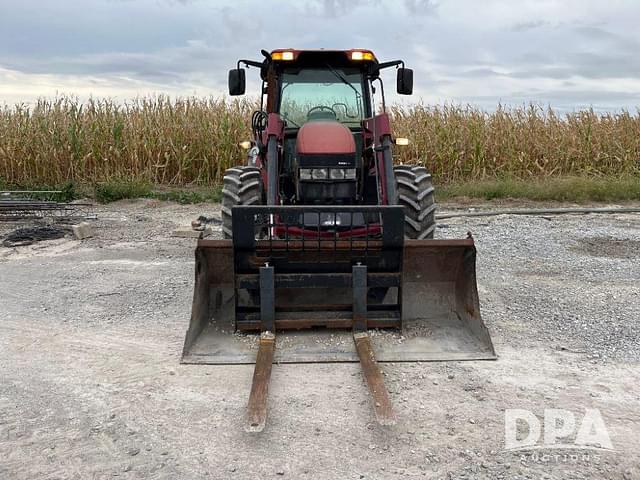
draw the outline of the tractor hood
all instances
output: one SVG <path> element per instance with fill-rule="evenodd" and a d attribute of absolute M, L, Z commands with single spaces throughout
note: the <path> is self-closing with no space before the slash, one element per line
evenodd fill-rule
<path fill-rule="evenodd" d="M 356 151 L 355 141 L 352 132 L 344 125 L 336 121 L 324 120 L 308 121 L 299 129 L 297 137 L 296 148 L 298 155 L 345 155 L 354 156 Z"/>

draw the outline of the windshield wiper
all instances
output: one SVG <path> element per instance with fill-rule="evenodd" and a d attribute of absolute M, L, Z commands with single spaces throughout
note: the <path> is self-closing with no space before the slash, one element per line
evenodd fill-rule
<path fill-rule="evenodd" d="M 360 92 L 348 81 L 346 77 L 337 71 L 332 67 L 328 64 L 326 64 L 326 65 L 331 72 L 339 79 L 345 84 L 349 86 L 355 92 L 358 97 L 360 96 Z"/>
<path fill-rule="evenodd" d="M 361 96 L 360 92 L 354 87 L 352 83 L 350 83 L 344 75 L 337 71 L 330 65 L 327 63 L 326 65 L 329 70 L 340 80 L 346 85 L 347 85 L 355 92 L 357 101 L 358 103 L 358 110 L 360 110 Z"/>

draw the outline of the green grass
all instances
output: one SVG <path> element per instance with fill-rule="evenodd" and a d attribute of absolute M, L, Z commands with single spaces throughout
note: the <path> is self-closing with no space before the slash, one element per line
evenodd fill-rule
<path fill-rule="evenodd" d="M 151 197 L 161 200 L 172 201 L 182 204 L 188 204 L 212 202 L 220 202 L 222 198 L 222 189 L 221 185 L 206 189 L 200 188 L 196 190 L 192 190 L 178 189 L 170 191 L 156 191 L 152 192 Z"/>
<path fill-rule="evenodd" d="M 440 187 L 436 186 L 436 199 L 441 200 L 449 200 L 462 197 L 490 200 L 497 199 L 525 199 L 537 201 L 560 201 L 581 203 L 595 201 L 601 202 L 614 201 L 627 201 L 640 200 L 640 177 L 631 176 L 622 178 L 602 177 L 571 177 L 549 178 L 533 181 L 527 181 L 519 179 L 499 179 L 467 182 L 445 185 Z"/>
<path fill-rule="evenodd" d="M 471 181 L 447 184 L 435 184 L 437 201 L 461 199 L 462 198 L 487 200 L 502 199 L 523 199 L 537 201 L 553 201 L 582 203 L 595 202 L 640 201 L 640 177 L 635 176 L 627 177 L 554 177 L 531 181 L 511 178 Z M 124 199 L 149 198 L 186 204 L 217 202 L 221 200 L 221 186 L 170 187 L 154 185 L 143 180 L 120 180 L 99 183 L 94 186 L 86 185 L 78 185 L 70 182 L 60 185 L 12 185 L 0 182 L 0 190 L 62 190 L 61 194 L 39 196 L 39 200 L 68 201 L 85 197 L 92 197 L 100 203 L 108 203 Z"/>
<path fill-rule="evenodd" d="M 116 180 L 97 184 L 95 188 L 95 199 L 101 203 L 108 203 L 124 199 L 149 197 L 153 194 L 153 189 L 152 185 L 144 181 L 134 180 Z"/>
<path fill-rule="evenodd" d="M 124 199 L 147 198 L 152 198 L 165 201 L 173 201 L 182 204 L 189 204 L 209 202 L 217 202 L 221 201 L 222 191 L 221 185 L 207 188 L 200 187 L 194 188 L 180 188 L 166 189 L 168 188 L 157 189 L 151 184 L 147 182 L 139 180 L 106 181 L 95 186 L 94 197 L 99 203 L 109 203 L 115 201 Z"/>
<path fill-rule="evenodd" d="M 436 198 L 440 201 L 465 197 L 473 199 L 493 200 L 498 199 L 524 199 L 536 201 L 554 201 L 579 203 L 617 201 L 640 201 L 640 177 L 569 177 L 549 178 L 533 181 L 509 178 L 466 182 L 441 185 L 436 184 Z M 208 188 L 198 187 L 191 188 L 155 189 L 152 185 L 142 182 L 129 182 L 110 182 L 97 186 L 94 198 L 103 203 L 128 198 L 153 198 L 186 204 L 210 202 L 219 202 L 221 198 L 221 186 Z"/>

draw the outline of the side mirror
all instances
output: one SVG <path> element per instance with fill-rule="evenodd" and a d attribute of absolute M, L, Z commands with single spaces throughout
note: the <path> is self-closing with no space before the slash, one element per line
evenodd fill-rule
<path fill-rule="evenodd" d="M 244 69 L 238 68 L 240 69 L 233 69 L 229 71 L 228 80 L 229 95 L 234 96 L 242 95 L 245 93 L 246 85 L 246 77 Z"/>
<path fill-rule="evenodd" d="M 413 70 L 408 68 L 397 68 L 397 93 L 403 95 L 411 95 L 413 91 Z"/>

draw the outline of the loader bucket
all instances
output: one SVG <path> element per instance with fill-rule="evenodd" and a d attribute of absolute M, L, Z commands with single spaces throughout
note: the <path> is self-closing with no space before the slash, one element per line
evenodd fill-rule
<path fill-rule="evenodd" d="M 229 240 L 199 240 L 196 250 L 195 287 L 190 324 L 185 339 L 182 362 L 193 364 L 251 364 L 256 362 L 259 336 L 239 331 L 259 330 L 260 314 L 245 306 L 249 294 L 260 286 L 258 271 L 260 265 L 271 263 L 275 270 L 275 329 L 278 333 L 277 346 L 269 352 L 276 363 L 358 362 L 359 358 L 353 342 L 351 327 L 354 321 L 352 306 L 351 264 L 369 266 L 366 286 L 387 292 L 384 300 L 365 309 L 372 346 L 378 362 L 468 360 L 496 359 L 489 333 L 481 317 L 475 274 L 476 252 L 473 239 L 445 240 L 401 240 L 397 235 L 385 236 L 378 242 L 368 242 L 364 251 L 364 242 L 317 239 L 301 247 L 299 241 L 254 240 L 254 225 L 244 226 L 248 234 L 244 236 L 235 229 L 257 218 L 270 218 L 256 212 L 267 207 L 239 207 L 233 211 L 235 245 Z M 359 207 L 367 216 L 373 210 L 382 212 L 386 232 L 402 232 L 403 218 L 397 207 Z M 315 281 L 313 292 L 301 292 L 300 282 Z M 302 301 L 309 307 L 302 314 L 295 309 Z M 293 207 L 268 207 L 276 213 Z M 342 215 L 343 211 L 336 207 L 330 209 L 333 215 Z M 309 264 L 310 259 L 323 263 Z M 279 277 L 278 271 L 288 272 Z"/>

